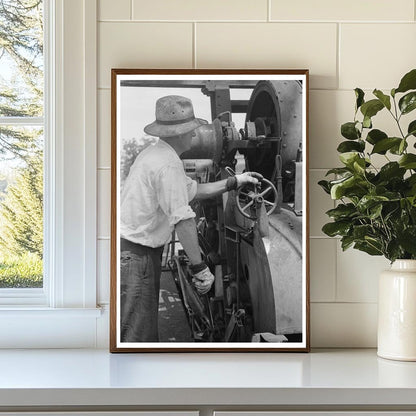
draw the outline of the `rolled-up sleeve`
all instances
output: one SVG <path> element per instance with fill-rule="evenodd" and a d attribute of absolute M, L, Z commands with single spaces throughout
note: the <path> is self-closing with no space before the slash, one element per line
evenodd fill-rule
<path fill-rule="evenodd" d="M 188 194 L 188 200 L 189 202 L 193 200 L 195 198 L 197 191 L 197 182 L 189 177 L 188 176 L 184 176 L 186 177 L 187 190 Z"/>
<path fill-rule="evenodd" d="M 165 166 L 159 173 L 157 177 L 156 186 L 158 201 L 162 210 L 168 218 L 170 227 L 176 225 L 179 221 L 195 217 L 195 213 L 189 205 L 190 197 L 193 191 L 192 189 L 193 185 L 188 188 L 188 180 L 181 166 Z M 195 184 L 195 194 L 196 192 L 196 182 Z"/>

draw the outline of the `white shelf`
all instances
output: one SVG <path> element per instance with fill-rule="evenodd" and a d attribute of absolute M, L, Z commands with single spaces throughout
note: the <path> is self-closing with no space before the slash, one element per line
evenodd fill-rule
<path fill-rule="evenodd" d="M 197 408 L 207 406 L 215 408 L 227 406 L 272 406 L 276 408 L 295 406 L 314 406 L 323 407 L 358 406 L 375 407 L 407 406 L 416 410 L 416 363 L 395 362 L 377 358 L 375 350 L 316 350 L 311 353 L 253 353 L 205 354 L 201 353 L 131 354 L 111 354 L 104 350 L 63 350 L 0 350 L 0 409 L 24 407 L 34 409 L 43 407 L 86 406 L 133 406 L 137 408 L 148 406 L 193 406 Z"/>

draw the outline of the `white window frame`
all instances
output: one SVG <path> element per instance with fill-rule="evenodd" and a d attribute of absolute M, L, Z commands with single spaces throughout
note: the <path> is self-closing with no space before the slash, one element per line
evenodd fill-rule
<path fill-rule="evenodd" d="M 44 216 L 45 220 L 44 289 L 11 289 L 1 294 L 0 316 L 0 347 L 96 347 L 97 319 L 101 313 L 96 304 L 96 179 L 97 173 L 96 150 L 96 46 L 97 0 L 45 0 L 45 31 L 45 69 L 45 109 L 45 138 L 45 194 Z"/>

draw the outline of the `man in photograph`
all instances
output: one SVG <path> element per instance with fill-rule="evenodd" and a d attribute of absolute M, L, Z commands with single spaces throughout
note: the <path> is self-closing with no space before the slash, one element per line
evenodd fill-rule
<path fill-rule="evenodd" d="M 248 172 L 215 182 L 200 184 L 186 176 L 180 155 L 191 148 L 192 139 L 195 135 L 195 130 L 206 122 L 195 117 L 191 100 L 182 96 L 170 95 L 156 101 L 156 120 L 144 128 L 145 133 L 160 138 L 155 144 L 148 146 L 140 152 L 131 168 L 122 190 L 120 202 L 121 302 L 121 342 L 158 342 L 158 311 L 162 248 L 169 242 L 174 229 L 189 259 L 189 267 L 196 290 L 201 294 L 207 294 L 214 281 L 214 277 L 202 259 L 199 245 L 194 213 L 189 204 L 193 199 L 210 198 L 250 183 L 256 184 L 262 177 L 260 174 Z"/>

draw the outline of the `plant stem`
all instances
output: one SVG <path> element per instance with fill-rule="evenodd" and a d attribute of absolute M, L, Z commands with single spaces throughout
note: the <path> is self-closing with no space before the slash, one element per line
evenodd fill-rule
<path fill-rule="evenodd" d="M 397 105 L 394 97 L 393 100 L 395 112 L 395 114 L 394 116 L 390 109 L 389 112 L 392 116 L 396 122 L 399 129 L 400 133 L 404 139 L 406 138 L 405 135 L 404 135 L 399 122 L 401 115 L 401 113 L 399 117 L 398 114 L 397 109 Z"/>
<path fill-rule="evenodd" d="M 380 213 L 381 222 L 383 223 L 383 227 L 385 231 L 386 235 L 389 241 L 390 239 L 391 241 L 391 234 L 388 228 L 385 223 L 384 219 Z"/>

